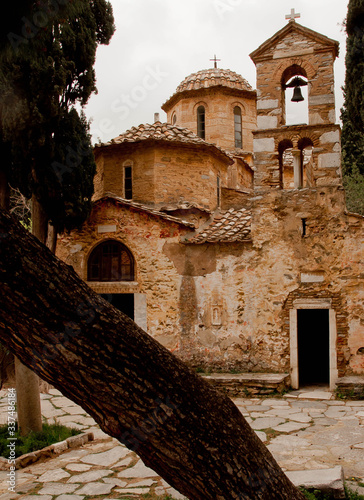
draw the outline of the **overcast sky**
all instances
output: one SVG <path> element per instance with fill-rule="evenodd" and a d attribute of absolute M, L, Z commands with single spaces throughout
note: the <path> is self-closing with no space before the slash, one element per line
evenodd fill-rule
<path fill-rule="evenodd" d="M 347 0 L 111 0 L 114 12 L 116 31 L 109 45 L 99 47 L 95 66 L 97 81 L 98 94 L 91 97 L 86 109 L 87 118 L 92 119 L 91 130 L 94 142 L 100 139 L 104 142 L 142 123 L 154 123 L 154 112 L 159 112 L 161 121 L 166 121 L 166 116 L 160 106 L 174 93 L 176 88 L 185 77 L 197 71 L 213 67 L 214 53 L 220 60 L 219 67 L 232 70 L 242 75 L 255 89 L 256 85 L 255 66 L 248 55 L 278 31 L 286 24 L 285 15 L 290 13 L 292 7 L 301 15 L 297 22 L 340 42 L 340 55 L 335 65 L 337 118 L 343 101 L 341 88 L 345 77 L 345 33 L 342 25 L 347 12 Z"/>

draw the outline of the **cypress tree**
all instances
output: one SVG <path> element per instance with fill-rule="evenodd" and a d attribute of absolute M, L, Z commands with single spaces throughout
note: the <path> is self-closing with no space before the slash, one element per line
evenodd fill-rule
<path fill-rule="evenodd" d="M 90 211 L 95 167 L 91 146 L 88 124 L 83 114 L 76 111 L 75 105 L 79 103 L 83 107 L 92 93 L 96 92 L 94 67 L 97 45 L 109 43 L 114 30 L 111 4 L 105 0 L 21 0 L 14 6 L 10 5 L 6 26 L 1 25 L 0 40 L 0 148 L 3 153 L 0 168 L 0 205 L 7 209 L 9 204 L 9 182 L 25 196 L 32 199 L 32 232 L 45 244 L 49 221 L 53 226 L 53 251 L 58 232 L 78 226 L 86 219 Z M 39 387 L 37 377 L 15 358 L 17 384 L 19 425 L 23 433 L 41 430 Z"/>
<path fill-rule="evenodd" d="M 342 133 L 342 160 L 344 181 L 347 197 L 347 205 L 350 210 L 364 214 L 364 0 L 349 0 L 347 17 L 346 22 L 347 42 L 346 65 L 346 75 L 344 91 L 345 100 L 341 115 L 343 124 Z"/>
<path fill-rule="evenodd" d="M 60 231 L 78 226 L 87 218 L 90 209 L 95 169 L 89 133 L 89 126 L 84 116 L 76 111 L 75 105 L 79 103 L 83 107 L 92 93 L 96 91 L 94 67 L 97 45 L 109 43 L 114 30 L 111 4 L 105 0 L 44 0 L 40 2 L 28 2 L 27 7 L 30 15 L 22 17 L 22 27 L 15 23 L 16 32 L 8 31 L 6 37 L 1 36 L 0 106 L 2 139 L 12 149 L 11 164 L 1 166 L 13 187 L 19 188 L 22 193 L 40 203 L 48 220 Z"/>

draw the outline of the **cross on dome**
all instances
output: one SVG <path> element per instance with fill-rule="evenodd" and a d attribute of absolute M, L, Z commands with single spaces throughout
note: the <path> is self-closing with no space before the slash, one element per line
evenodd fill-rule
<path fill-rule="evenodd" d="M 292 10 L 291 8 L 291 13 L 285 16 L 286 19 L 295 22 L 296 17 L 297 18 L 299 18 L 302 16 L 298 13 L 296 13 L 294 7 Z"/>
<path fill-rule="evenodd" d="M 210 59 L 210 61 L 214 61 L 214 68 L 217 68 L 217 62 L 222 60 L 216 58 L 216 54 L 215 54 L 213 59 Z"/>

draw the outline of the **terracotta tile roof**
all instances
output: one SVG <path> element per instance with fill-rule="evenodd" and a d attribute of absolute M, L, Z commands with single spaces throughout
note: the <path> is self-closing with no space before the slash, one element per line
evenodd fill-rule
<path fill-rule="evenodd" d="M 223 86 L 231 88 L 252 91 L 253 89 L 246 79 L 245 79 L 239 74 L 228 69 L 216 68 L 212 68 L 205 70 L 201 70 L 186 77 L 176 89 L 176 93 L 185 91 L 186 90 L 192 90 L 217 86 Z"/>
<path fill-rule="evenodd" d="M 188 243 L 202 244 L 203 243 L 228 243 L 246 241 L 251 241 L 251 211 L 243 208 L 239 210 L 232 209 L 222 212 L 215 216 L 208 226 L 201 230 L 201 232 L 188 240 Z"/>
<path fill-rule="evenodd" d="M 105 143 L 99 143 L 94 146 L 97 148 L 105 147 L 115 145 L 120 145 L 126 143 L 136 143 L 144 141 L 157 141 L 175 143 L 181 143 L 193 145 L 202 145 L 212 150 L 217 154 L 222 155 L 232 163 L 233 163 L 232 155 L 230 155 L 224 150 L 214 144 L 209 143 L 199 137 L 191 131 L 189 129 L 157 121 L 153 124 L 142 124 L 137 127 L 133 127 L 117 137 Z"/>
<path fill-rule="evenodd" d="M 216 68 L 211 68 L 209 69 L 201 70 L 186 77 L 177 88 L 175 92 L 162 106 L 163 111 L 167 111 L 176 100 L 181 93 L 186 92 L 193 91 L 215 87 L 223 87 L 235 90 L 238 90 L 250 93 L 255 96 L 256 92 L 248 82 L 248 81 L 239 74 L 228 69 Z"/>
<path fill-rule="evenodd" d="M 106 200 L 111 200 L 123 206 L 132 208 L 169 221 L 177 224 L 186 226 L 190 228 L 195 228 L 195 224 L 191 222 L 172 216 L 168 215 L 165 213 L 151 207 L 135 202 L 117 196 L 112 193 L 105 193 L 103 197 L 95 201 L 94 204 L 98 204 Z"/>

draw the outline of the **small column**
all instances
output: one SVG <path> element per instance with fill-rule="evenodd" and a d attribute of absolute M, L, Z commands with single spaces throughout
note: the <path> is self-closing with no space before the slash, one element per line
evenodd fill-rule
<path fill-rule="evenodd" d="M 297 189 L 302 187 L 303 185 L 303 171 L 301 161 L 301 150 L 293 149 L 292 151 L 293 157 L 294 179 L 294 188 Z"/>

